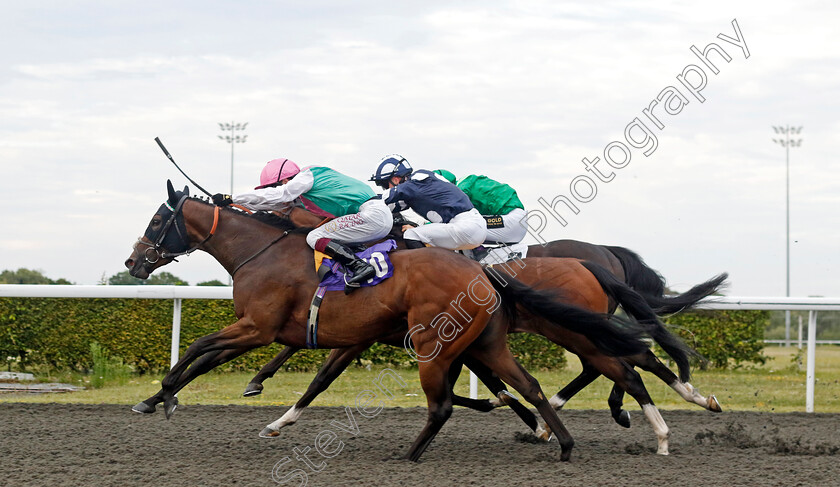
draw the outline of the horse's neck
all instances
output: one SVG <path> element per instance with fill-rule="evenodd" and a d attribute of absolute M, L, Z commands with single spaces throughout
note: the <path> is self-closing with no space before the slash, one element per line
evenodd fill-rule
<path fill-rule="evenodd" d="M 326 218 L 317 215 L 303 208 L 296 207 L 291 209 L 289 216 L 289 220 L 298 227 L 315 227 L 321 224 Z"/>
<path fill-rule="evenodd" d="M 311 250 L 298 235 L 285 237 L 284 231 L 267 224 L 261 223 L 227 210 L 220 210 L 213 235 L 202 244 L 201 249 L 210 254 L 231 274 L 247 261 L 277 251 L 273 247 L 283 248 L 283 259 L 277 259 L 276 265 L 299 266 L 301 260 L 311 260 Z M 183 212 L 186 225 L 192 246 L 202 242 L 210 233 L 214 225 L 214 207 L 196 202 L 185 206 Z M 308 254 L 310 259 L 304 259 Z"/>

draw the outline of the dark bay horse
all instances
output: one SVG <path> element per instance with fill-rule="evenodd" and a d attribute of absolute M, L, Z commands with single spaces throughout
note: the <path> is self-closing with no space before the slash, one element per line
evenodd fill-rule
<path fill-rule="evenodd" d="M 724 283 L 727 275 L 722 274 L 695 286 L 682 294 L 666 296 L 664 280 L 660 274 L 651 268 L 634 252 L 622 247 L 597 245 L 574 240 L 560 240 L 541 245 L 529 246 L 526 262 L 535 257 L 577 258 L 595 263 L 610 271 L 617 279 L 625 282 L 643 297 L 657 314 L 667 314 L 689 309 L 702 299 L 718 291 Z M 688 380 L 676 375 L 650 350 L 622 358 L 629 364 L 652 373 L 666 383 L 686 401 L 714 412 L 722 412 L 719 403 L 714 395 L 704 397 Z M 582 373 L 550 399 L 552 406 L 559 410 L 576 394 L 600 376 L 600 372 L 582 359 Z M 248 385 L 243 395 L 248 396 L 260 394 L 265 380 L 273 376 L 286 361 L 300 349 L 285 348 L 258 372 Z M 622 408 L 624 391 L 620 386 L 614 385 L 608 401 L 613 419 L 625 428 L 630 426 L 629 413 Z M 283 210 L 282 217 L 291 219 L 295 224 L 302 226 L 314 226 L 321 222 L 321 218 L 303 209 L 290 207 Z M 498 389 L 504 390 L 504 385 L 479 364 L 473 361 L 469 367 L 494 393 Z M 496 399 L 488 403 L 473 400 L 455 395 L 454 404 L 485 411 L 501 403 Z M 505 400 L 533 430 L 537 424 L 536 419 L 530 411 L 504 395 Z M 397 225 L 391 236 L 399 240 L 401 233 Z M 611 300 L 608 312 L 614 312 L 618 302 Z M 457 380 L 458 374 L 453 372 L 450 381 Z M 523 279 L 530 285 L 527 274 Z"/>
<path fill-rule="evenodd" d="M 337 349 L 364 346 L 393 335 L 409 323 L 413 325 L 409 340 L 403 339 L 420 359 L 418 368 L 429 411 L 426 424 L 404 458 L 417 461 L 451 414 L 452 404 L 448 375 L 452 362 L 464 352 L 485 365 L 536 407 L 560 441 L 562 461 L 569 459 L 574 442 L 542 392 L 536 380 L 520 367 L 507 348 L 504 334 L 484 332 L 489 322 L 513 315 L 518 306 L 590 341 L 593 354 L 602 350 L 612 355 L 631 355 L 647 349 L 640 337 L 648 327 L 628 320 L 620 327 L 598 314 L 559 302 L 510 278 L 503 284 L 478 264 L 448 251 L 432 248 L 394 253 L 391 259 L 395 276 L 374 287 L 360 289 L 350 295 L 331 292 L 321 308 L 318 347 Z M 167 182 L 168 199 L 160 206 L 125 264 L 132 276 L 146 279 L 152 271 L 198 248 L 211 254 L 234 278 L 233 298 L 237 321 L 221 330 L 196 340 L 167 374 L 158 393 L 132 407 L 135 412 L 152 413 L 161 402 L 168 419 L 177 406 L 176 393 L 196 377 L 252 349 L 276 342 L 299 348 L 307 345 L 306 321 L 311 297 L 318 283 L 310 263 L 313 255 L 304 238 L 310 229 L 278 228 L 231 210 L 224 210 L 189 196 L 188 189 L 177 191 Z M 444 328 L 440 316 L 451 316 L 454 301 L 462 318 Z M 262 433 L 269 434 L 274 430 L 269 426 Z M 423 326 L 438 323 L 440 327 Z"/>

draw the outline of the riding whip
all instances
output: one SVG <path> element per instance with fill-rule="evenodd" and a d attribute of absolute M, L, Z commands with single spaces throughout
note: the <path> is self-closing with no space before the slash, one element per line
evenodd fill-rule
<path fill-rule="evenodd" d="M 179 167 L 170 154 L 164 146 L 158 137 L 153 140 L 155 140 L 166 156 L 173 164 L 186 178 L 190 182 L 197 188 L 203 192 L 209 197 L 212 197 L 211 193 L 210 193 L 197 183 L 193 180 Z"/>

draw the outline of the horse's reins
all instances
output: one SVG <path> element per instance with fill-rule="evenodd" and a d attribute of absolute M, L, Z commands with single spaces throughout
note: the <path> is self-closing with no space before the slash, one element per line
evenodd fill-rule
<path fill-rule="evenodd" d="M 281 235 L 273 240 L 260 250 L 246 259 L 238 265 L 234 269 L 231 273 L 231 277 L 243 266 L 260 255 L 273 245 L 283 238 L 289 234 L 289 231 L 284 231 Z"/>

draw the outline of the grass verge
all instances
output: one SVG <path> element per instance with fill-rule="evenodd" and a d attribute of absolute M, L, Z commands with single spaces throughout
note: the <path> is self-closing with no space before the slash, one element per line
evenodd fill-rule
<path fill-rule="evenodd" d="M 715 394 L 725 410 L 773 412 L 805 411 L 805 375 L 804 354 L 801 369 L 796 361 L 797 351 L 795 347 L 767 347 L 764 353 L 770 358 L 765 365 L 725 371 L 695 371 L 692 382 L 704 395 Z M 315 373 L 282 372 L 266 382 L 263 395 L 244 399 L 241 394 L 253 373 L 210 373 L 197 379 L 178 395 L 181 404 L 227 404 L 277 406 L 291 405 L 301 397 Z M 42 402 L 132 405 L 154 394 L 159 388 L 162 375 L 143 375 L 106 382 L 102 388 L 90 388 L 90 377 L 76 374 L 59 374 L 42 380 L 68 382 L 89 387 L 85 391 L 61 394 L 0 394 L 0 402 Z M 840 413 L 840 346 L 822 346 L 817 348 L 815 406 L 817 412 Z M 313 404 L 317 406 L 353 406 L 357 396 L 365 390 L 377 390 L 373 382 L 383 367 L 374 367 L 370 370 L 353 368 L 346 371 Z M 395 369 L 406 385 L 401 387 L 389 381 L 396 396 L 384 399 L 385 407 L 410 407 L 426 405 L 416 369 Z M 612 382 L 601 377 L 570 401 L 566 407 L 572 409 L 605 409 Z M 700 409 L 685 402 L 665 384 L 651 374 L 641 372 L 649 393 L 661 409 Z M 532 371 L 548 396 L 552 395 L 576 376 L 581 367 L 574 356 L 569 356 L 569 368 L 564 371 Z M 460 395 L 468 395 L 468 374 L 464 371 L 455 389 Z M 631 397 L 626 397 L 627 410 L 638 409 Z M 480 384 L 478 397 L 489 397 L 489 392 Z"/>

